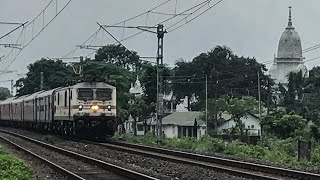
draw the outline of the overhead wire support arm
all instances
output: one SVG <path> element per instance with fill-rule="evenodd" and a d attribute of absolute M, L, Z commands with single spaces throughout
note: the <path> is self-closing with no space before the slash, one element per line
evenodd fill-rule
<path fill-rule="evenodd" d="M 100 48 L 104 46 L 98 45 L 77 45 L 75 46 L 81 49 L 82 49 L 97 50 L 99 50 L 95 48 Z"/>
<path fill-rule="evenodd" d="M 27 20 L 25 23 L 19 24 L 21 25 L 17 27 L 12 30 L 4 35 L 0 37 L 0 39 L 1 39 L 7 36 L 15 31 L 21 27 L 22 27 L 29 22 Z"/>
<path fill-rule="evenodd" d="M 20 44 L 0 44 L 1 47 L 1 45 L 4 46 L 6 48 L 11 48 L 22 49 Z"/>
<path fill-rule="evenodd" d="M 99 23 L 100 27 L 113 28 L 121 28 L 134 29 L 138 29 L 144 31 L 150 32 L 156 34 L 157 34 L 157 32 L 149 30 L 150 29 L 157 29 L 157 27 L 155 26 L 128 26 L 112 25 L 100 25 Z"/>
<path fill-rule="evenodd" d="M 9 25 L 20 25 L 24 23 L 12 22 L 6 22 L 0 21 L 0 24 Z"/>

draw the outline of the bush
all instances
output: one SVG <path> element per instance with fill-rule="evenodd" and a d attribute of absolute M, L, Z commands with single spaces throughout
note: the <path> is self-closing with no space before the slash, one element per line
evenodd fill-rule
<path fill-rule="evenodd" d="M 193 144 L 196 141 L 192 138 L 166 138 L 168 139 L 164 139 L 164 146 L 173 148 L 184 149 L 192 150 Z"/>
<path fill-rule="evenodd" d="M 184 138 L 164 138 L 162 145 L 167 147 L 188 150 L 196 152 L 221 153 L 237 156 L 237 157 L 250 158 L 285 164 L 290 164 L 295 166 L 310 167 L 310 166 L 319 167 L 320 165 L 320 143 L 316 144 L 313 144 L 312 157 L 311 162 L 302 161 L 298 161 L 297 154 L 298 142 L 298 138 L 279 139 L 274 136 L 266 137 L 261 140 L 257 145 L 249 145 L 241 142 L 237 140 L 227 143 L 220 139 L 205 135 L 199 139 L 191 138 L 190 137 Z M 156 144 L 156 137 L 153 133 L 149 133 L 144 136 L 123 135 L 123 139 L 129 142 L 137 143 L 150 144 Z"/>
<path fill-rule="evenodd" d="M 223 140 L 215 138 L 213 138 L 207 135 L 205 135 L 198 140 L 194 142 L 192 150 L 199 152 L 215 152 L 220 153 L 224 151 L 225 147 L 225 142 Z"/>
<path fill-rule="evenodd" d="M 5 179 L 9 180 L 12 179 L 17 180 L 15 179 L 23 180 L 27 180 L 34 179 L 33 174 L 30 168 L 25 163 L 25 162 L 17 158 L 12 156 L 7 153 L 0 147 L 0 179 Z"/>

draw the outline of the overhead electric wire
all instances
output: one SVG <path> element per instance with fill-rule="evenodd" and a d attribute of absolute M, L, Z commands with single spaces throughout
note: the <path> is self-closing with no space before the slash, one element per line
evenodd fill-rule
<path fill-rule="evenodd" d="M 57 11 L 55 16 L 53 16 L 53 17 L 47 24 L 43 26 L 41 30 L 34 36 L 31 39 L 28 43 L 22 46 L 20 50 L 17 54 L 9 64 L 8 67 L 7 65 L 5 69 L 6 71 L 17 58 L 23 49 L 29 45 L 34 39 L 38 37 L 43 30 L 46 29 L 46 28 L 65 8 L 69 5 L 72 0 L 69 0 L 62 8 L 63 9 L 60 9 L 58 13 Z M 34 22 L 37 18 L 38 17 L 43 13 L 43 15 L 45 11 L 49 6 L 52 2 L 54 0 L 51 0 L 45 8 L 45 9 L 40 12 L 36 18 L 35 18 L 28 24 L 24 27 L 24 29 L 29 25 Z M 1 76 L 3 73 L 0 74 Z"/>
<path fill-rule="evenodd" d="M 87 42 L 98 33 L 101 29 L 101 27 L 99 27 L 99 29 L 93 33 L 90 37 L 85 40 L 81 45 L 83 45 Z M 68 56 L 77 50 L 79 47 L 75 47 L 75 48 L 66 54 L 67 55 L 61 56 L 64 58 Z"/>
<path fill-rule="evenodd" d="M 174 28 L 175 29 L 169 30 L 167 31 L 170 32 L 171 32 L 182 27 L 183 26 L 191 22 L 195 19 L 202 15 L 203 14 L 211 9 L 216 6 L 224 0 L 220 0 L 218 1 L 214 4 L 199 14 L 192 18 L 193 19 L 188 20 L 187 19 L 187 17 L 188 17 L 204 7 L 207 4 L 205 4 L 201 6 L 193 12 L 191 14 L 184 18 L 172 25 L 167 28 L 168 29 L 169 29 L 174 26 L 185 20 L 186 20 L 187 20 L 186 22 L 183 24 L 179 26 Z M 208 3 L 209 3 L 213 0 L 209 0 Z"/>
<path fill-rule="evenodd" d="M 304 51 L 304 53 L 312 51 L 317 49 L 320 48 L 320 44 L 319 44 L 312 46 L 302 50 L 303 53 Z M 265 64 L 270 64 L 275 60 L 267 60 L 269 61 L 260 62 L 258 63 Z M 311 60 L 305 60 L 307 61 L 303 61 L 303 62 L 307 62 Z"/>
<path fill-rule="evenodd" d="M 119 22 L 112 25 L 114 26 L 125 23 L 141 16 L 147 14 L 156 9 L 162 6 L 171 1 L 173 0 L 167 0 L 162 3 L 150 9 L 149 10 L 134 16 Z M 99 27 L 99 30 L 92 34 L 88 39 L 84 41 L 81 45 L 83 45 L 88 41 L 101 30 L 101 27 Z M 71 51 L 62 57 L 66 57 L 68 56 L 74 52 L 79 48 L 77 47 L 75 48 Z M 92 54 L 92 52 L 87 55 L 87 56 Z"/>
<path fill-rule="evenodd" d="M 198 7 L 199 6 L 203 5 L 201 4 L 206 4 L 208 2 L 213 0 L 206 0 L 196 5 L 181 12 L 175 15 L 173 15 L 173 16 L 162 21 L 153 25 L 152 27 L 156 27 L 158 24 L 162 24 L 167 22 L 178 16 L 181 16 L 179 15 L 184 14 L 189 11 Z M 120 41 L 122 42 L 132 38 L 146 31 L 140 30 L 142 31 L 138 31 L 138 32 L 131 35 L 127 37 Z"/>
<path fill-rule="evenodd" d="M 3 62 L 6 58 L 7 60 L 7 56 L 8 58 L 14 50 L 13 48 L 12 48 L 9 53 L 7 53 L 3 59 L 4 60 L 0 59 L 0 62 Z M 22 29 L 15 43 L 16 44 L 17 44 L 19 40 L 23 33 L 23 29 Z M 10 38 L 10 35 L 9 36 Z M 12 39 L 11 40 L 12 42 Z"/>
<path fill-rule="evenodd" d="M 190 13 L 182 14 L 178 15 L 175 13 L 166 13 L 160 12 L 150 11 L 150 13 L 162 15 L 173 16 L 184 16 L 192 14 Z"/>
<path fill-rule="evenodd" d="M 27 23 L 29 22 L 27 21 L 28 22 L 23 23 L 17 27 L 10 31 L 4 35 L 0 37 L 0 40 L 5 37 L 9 35 L 21 27 L 22 27 Z"/>

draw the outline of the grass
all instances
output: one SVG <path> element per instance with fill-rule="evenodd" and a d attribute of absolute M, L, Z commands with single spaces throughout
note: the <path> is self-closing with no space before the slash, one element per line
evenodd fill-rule
<path fill-rule="evenodd" d="M 222 154 L 232 155 L 238 157 L 249 158 L 261 160 L 283 164 L 287 164 L 302 167 L 313 167 L 320 168 L 320 144 L 314 143 L 312 149 L 311 162 L 303 161 L 298 161 L 297 144 L 297 139 L 289 138 L 284 140 L 271 137 L 267 137 L 263 139 L 263 141 L 259 142 L 258 145 L 249 145 L 238 141 L 226 142 L 220 139 L 209 137 L 211 136 L 204 136 L 197 140 L 193 138 L 165 138 L 162 143 L 162 146 L 181 149 L 190 150 L 194 152 L 223 153 Z M 121 136 L 117 134 L 113 137 L 118 140 L 121 139 L 133 143 L 145 144 L 152 145 L 156 144 L 156 137 L 151 133 L 149 133 L 144 136 L 135 136 L 126 134 Z"/>
<path fill-rule="evenodd" d="M 30 167 L 26 165 L 26 163 L 22 160 L 15 157 L 7 153 L 0 144 L 0 179 L 3 180 L 28 180 L 35 179 L 33 175 L 33 173 Z"/>

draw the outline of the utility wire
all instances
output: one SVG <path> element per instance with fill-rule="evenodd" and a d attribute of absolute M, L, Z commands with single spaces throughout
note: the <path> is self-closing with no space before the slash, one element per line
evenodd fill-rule
<path fill-rule="evenodd" d="M 182 16 L 180 15 L 185 14 L 193 9 L 197 8 L 197 7 L 207 3 L 210 1 L 213 1 L 211 0 L 206 0 L 202 2 L 197 4 L 198 5 L 196 5 L 181 12 L 160 22 L 155 24 L 152 26 L 150 27 L 155 27 L 159 24 L 162 24 L 167 22 L 177 17 L 178 16 Z M 122 42 L 132 38 L 136 36 L 145 32 L 144 30 L 140 30 L 142 31 L 138 31 L 138 32 L 131 35 L 127 37 L 120 41 Z"/>
<path fill-rule="evenodd" d="M 219 0 L 219 1 L 212 5 L 208 8 L 196 16 L 175 28 L 171 30 L 168 30 L 168 32 L 171 32 L 178 29 L 187 24 L 191 22 L 197 18 L 211 9 L 216 6 L 224 0 Z M 182 19 L 176 23 L 170 26 L 168 29 L 172 27 L 173 27 L 178 24 L 184 20 L 187 20 L 187 17 L 191 16 L 193 14 L 204 7 L 207 4 L 205 4 L 201 6 L 189 15 L 186 17 Z M 212 2 L 210 1 L 212 0 L 208 1 L 208 3 Z"/>
<path fill-rule="evenodd" d="M 10 65 L 6 66 L 5 70 L 7 70 L 17 58 L 24 48 L 26 48 L 34 39 L 38 37 L 43 30 L 46 29 L 46 28 L 65 8 L 70 4 L 72 0 L 69 0 L 58 12 L 57 11 L 55 16 L 53 16 L 53 17 L 47 24 L 43 26 L 41 30 L 34 36 L 33 36 L 29 42 L 26 43 L 28 44 L 23 45 L 20 50 L 15 57 L 9 64 Z M 51 0 L 45 8 L 45 9 L 40 12 L 36 18 L 35 18 L 28 24 L 24 27 L 24 29 L 29 25 L 33 23 L 34 23 L 34 22 L 42 13 L 43 15 L 45 11 L 53 1 L 54 0 Z M 1 76 L 3 73 L 0 74 Z"/>
<path fill-rule="evenodd" d="M 15 31 L 21 27 L 22 27 L 27 23 L 28 23 L 28 21 L 26 22 L 19 25 L 19 26 L 10 31 L 4 35 L 0 37 L 0 40 L 5 37 L 8 36 Z"/>
<path fill-rule="evenodd" d="M 129 18 L 122 21 L 118 22 L 112 25 L 115 26 L 121 24 L 125 24 L 125 23 L 141 16 L 147 14 L 147 15 L 152 11 L 166 4 L 171 1 L 173 0 L 167 0 L 162 3 L 152 8 L 147 11 L 141 13 Z M 84 41 L 81 45 L 83 45 L 98 33 L 101 29 L 101 27 L 99 27 L 99 30 L 93 33 L 89 38 Z M 75 52 L 78 48 L 77 46 L 76 48 L 75 48 L 65 55 L 62 57 L 66 57 L 70 55 Z M 93 52 L 89 53 L 89 54 L 93 54 L 91 53 Z M 121 41 L 123 41 L 122 39 Z"/>

